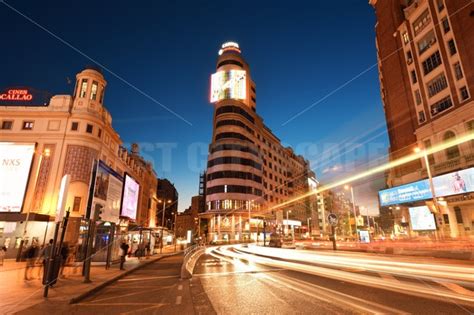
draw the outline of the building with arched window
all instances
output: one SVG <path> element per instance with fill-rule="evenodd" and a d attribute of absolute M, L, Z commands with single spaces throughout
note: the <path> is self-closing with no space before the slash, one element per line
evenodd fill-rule
<path fill-rule="evenodd" d="M 370 0 L 369 3 L 374 7 L 377 19 L 376 28 L 376 42 L 381 93 L 390 141 L 390 159 L 393 160 L 413 154 L 414 149 L 429 150 L 440 144 L 464 137 L 474 131 L 474 102 L 472 97 L 474 90 L 474 39 L 472 32 L 474 25 L 474 3 L 469 0 Z M 454 146 L 429 154 L 426 164 L 424 158 L 401 165 L 390 170 L 387 183 L 389 187 L 394 187 L 428 178 L 427 166 L 434 177 L 449 174 L 462 170 L 468 170 L 474 167 L 474 141 L 466 141 Z M 432 200 L 424 202 L 435 215 L 438 231 L 443 237 L 469 237 L 474 235 L 474 196 L 471 189 L 467 188 L 464 192 L 442 197 L 437 206 Z M 395 208 L 400 208 L 399 217 L 409 219 L 408 208 L 415 204 L 401 204 Z M 469 188 L 474 178 L 469 177 L 466 183 Z M 424 234 L 423 230 L 412 235 Z"/>

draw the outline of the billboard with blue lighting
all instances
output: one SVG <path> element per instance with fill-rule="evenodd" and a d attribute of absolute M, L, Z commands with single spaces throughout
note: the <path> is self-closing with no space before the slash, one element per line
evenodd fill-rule
<path fill-rule="evenodd" d="M 430 188 L 429 179 L 425 179 L 423 180 L 403 185 L 380 191 L 379 192 L 380 206 L 386 206 L 424 200 L 433 198 Z M 470 168 L 434 177 L 433 178 L 433 184 L 436 197 L 442 197 L 465 193 L 474 192 L 474 168 Z"/>
<path fill-rule="evenodd" d="M 417 201 L 424 200 L 432 198 L 432 194 L 430 188 L 429 182 L 426 178 L 426 180 L 419 181 L 412 183 L 380 191 L 379 190 L 379 194 L 380 202 L 381 206 L 385 206 L 404 203 Z"/>

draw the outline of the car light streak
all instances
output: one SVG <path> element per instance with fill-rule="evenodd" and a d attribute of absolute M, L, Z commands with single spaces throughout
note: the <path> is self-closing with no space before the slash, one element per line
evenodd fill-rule
<path fill-rule="evenodd" d="M 230 247 L 222 247 L 215 249 L 215 252 L 221 255 L 238 259 L 241 259 L 258 264 L 300 272 L 353 283 L 373 287 L 380 289 L 384 289 L 427 298 L 447 300 L 463 304 L 474 306 L 474 297 L 450 291 L 440 287 L 427 286 L 417 283 L 394 280 L 350 272 L 346 271 L 311 265 L 304 264 L 303 261 L 299 262 L 293 262 L 278 260 L 266 257 L 256 256 L 250 253 L 245 253 L 240 246 L 234 246 L 239 252 L 230 251 Z M 281 257 L 275 256 L 275 258 L 288 259 L 290 251 L 286 251 L 286 257 Z M 395 263 L 396 273 L 402 272 L 403 268 L 398 267 Z M 366 269 L 373 268 L 365 263 L 359 263 Z M 418 264 L 417 268 L 424 269 L 424 264 Z M 294 259 L 292 250 L 291 259 Z M 339 267 L 336 262 L 333 266 Z M 307 256 L 302 256 L 307 259 Z M 473 272 L 470 272 L 471 277 Z"/>

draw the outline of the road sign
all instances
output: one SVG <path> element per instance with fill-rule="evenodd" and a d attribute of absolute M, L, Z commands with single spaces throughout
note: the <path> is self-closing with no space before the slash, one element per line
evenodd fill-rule
<path fill-rule="evenodd" d="M 338 218 L 336 214 L 330 213 L 327 218 L 330 225 L 335 226 L 336 226 L 338 222 Z"/>

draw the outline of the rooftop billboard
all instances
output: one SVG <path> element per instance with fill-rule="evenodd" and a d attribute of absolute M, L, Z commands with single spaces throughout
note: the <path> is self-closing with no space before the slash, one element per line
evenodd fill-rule
<path fill-rule="evenodd" d="M 48 106 L 51 96 L 49 93 L 41 91 L 28 87 L 10 87 L 8 88 L 0 89 L 0 106 Z"/>

